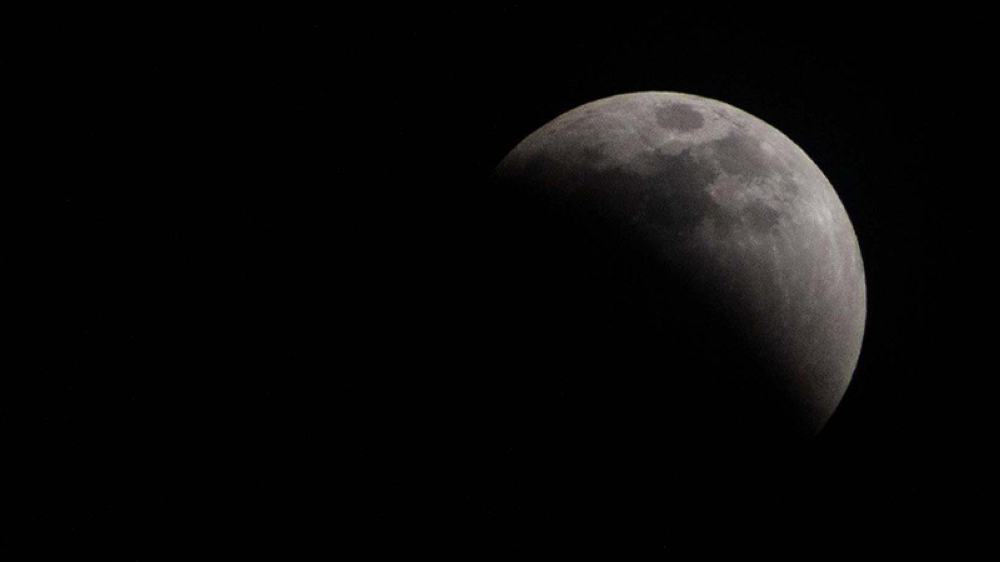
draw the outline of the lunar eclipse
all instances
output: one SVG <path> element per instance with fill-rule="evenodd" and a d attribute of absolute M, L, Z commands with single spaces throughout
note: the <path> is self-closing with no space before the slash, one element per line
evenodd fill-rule
<path fill-rule="evenodd" d="M 681 437 L 692 432 L 718 439 L 803 439 L 816 435 L 825 425 L 847 389 L 860 354 L 866 314 L 864 269 L 856 235 L 836 191 L 814 162 L 790 139 L 763 121 L 722 102 L 680 93 L 642 92 L 609 97 L 575 108 L 536 130 L 513 149 L 496 169 L 496 197 L 535 212 L 534 227 L 521 220 L 510 228 L 521 230 L 522 246 L 511 259 L 529 277 L 552 261 L 573 260 L 576 269 L 562 265 L 559 283 L 538 272 L 535 288 L 565 302 L 535 316 L 564 316 L 549 320 L 561 331 L 580 329 L 579 350 L 564 350 L 574 356 L 604 345 L 605 357 L 588 362 L 593 368 L 603 364 L 608 389 L 630 379 L 640 381 L 632 398 L 645 423 L 660 424 L 665 433 Z M 641 339 L 641 355 L 663 357 L 662 368 L 635 373 L 622 349 Z M 585 328 L 568 318 L 601 306 L 602 326 Z"/>

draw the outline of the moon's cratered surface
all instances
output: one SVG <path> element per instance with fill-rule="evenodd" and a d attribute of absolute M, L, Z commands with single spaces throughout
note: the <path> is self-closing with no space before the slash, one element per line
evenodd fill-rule
<path fill-rule="evenodd" d="M 579 209 L 650 247 L 664 269 L 688 280 L 703 298 L 722 311 L 728 326 L 737 325 L 725 338 L 737 334 L 756 362 L 739 384 L 770 388 L 775 400 L 758 407 L 783 409 L 798 435 L 815 435 L 825 424 L 846 391 L 859 357 L 866 315 L 866 292 L 861 254 L 852 225 L 833 187 L 813 161 L 792 141 L 770 125 L 732 106 L 702 97 L 676 93 L 648 92 L 615 96 L 589 103 L 563 114 L 525 138 L 500 164 L 495 174 L 500 186 L 518 186 L 536 192 L 558 207 Z M 648 300 L 666 316 L 671 315 L 671 294 Z M 654 368 L 644 376 L 677 376 Z"/>

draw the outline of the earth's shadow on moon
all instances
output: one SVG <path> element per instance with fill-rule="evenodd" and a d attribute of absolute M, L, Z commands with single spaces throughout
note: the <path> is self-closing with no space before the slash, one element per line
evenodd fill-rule
<path fill-rule="evenodd" d="M 707 494 L 750 493 L 781 475 L 772 468 L 787 467 L 788 456 L 805 445 L 805 431 L 780 389 L 767 383 L 766 363 L 742 331 L 738 306 L 714 301 L 718 291 L 665 265 L 660 247 L 596 213 L 560 205 L 530 186 L 491 186 L 478 212 L 482 257 L 473 267 L 477 324 L 469 349 L 476 357 L 461 386 L 468 391 L 458 412 L 459 426 L 452 437 L 497 485 L 510 486 L 511 501 L 523 506 L 520 518 L 555 513 L 597 516 L 594 510 L 634 508 L 644 497 L 661 499 L 685 486 L 706 487 Z"/>
<path fill-rule="evenodd" d="M 493 182 L 486 204 L 491 218 L 488 269 L 480 278 L 489 301 L 492 348 L 488 377 L 496 377 L 497 401 L 506 404 L 498 419 L 510 417 L 511 425 L 530 428 L 519 439 L 538 448 L 537 454 L 554 459 L 604 453 L 639 458 L 648 455 L 659 457 L 669 450 L 790 444 L 800 441 L 804 430 L 783 406 L 780 389 L 768 385 L 758 353 L 742 332 L 739 303 L 718 301 L 719 290 L 683 273 L 691 268 L 671 268 L 661 246 L 598 211 L 565 205 L 531 185 L 518 184 Z M 671 205 L 664 212 L 686 214 L 684 206 Z M 683 222 L 684 216 L 674 216 L 671 223 Z"/>

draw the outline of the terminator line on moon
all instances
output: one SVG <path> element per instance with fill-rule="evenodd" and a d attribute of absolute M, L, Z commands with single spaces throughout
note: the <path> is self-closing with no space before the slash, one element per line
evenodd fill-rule
<path fill-rule="evenodd" d="M 647 92 L 614 96 L 589 103 L 565 113 L 528 136 L 507 155 L 495 172 L 500 186 L 525 186 L 563 207 L 584 209 L 648 242 L 665 267 L 695 280 L 711 300 L 727 310 L 764 368 L 754 371 L 759 383 L 775 390 L 781 407 L 790 412 L 798 435 L 812 436 L 823 428 L 847 389 L 860 354 L 866 314 L 866 292 L 863 266 L 857 239 L 843 205 L 826 177 L 802 150 L 775 128 L 743 111 L 715 100 L 679 93 Z"/>

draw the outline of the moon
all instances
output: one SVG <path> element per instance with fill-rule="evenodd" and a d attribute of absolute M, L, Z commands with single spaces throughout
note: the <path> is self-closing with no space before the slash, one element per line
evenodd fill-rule
<path fill-rule="evenodd" d="M 580 348 L 564 350 L 567 355 L 589 353 L 611 338 L 617 342 L 604 361 L 593 361 L 610 399 L 632 400 L 648 414 L 644 423 L 656 422 L 675 434 L 710 428 L 710 435 L 794 436 L 795 440 L 815 436 L 831 417 L 851 381 L 861 350 L 866 314 L 865 275 L 858 241 L 842 202 L 826 177 L 804 151 L 774 127 L 731 105 L 694 95 L 666 92 L 641 92 L 614 96 L 589 103 L 563 114 L 529 135 L 503 159 L 495 173 L 498 197 L 518 201 L 515 212 L 537 218 L 525 245 L 546 248 L 534 264 L 541 269 L 570 255 L 585 256 L 588 265 L 546 290 L 557 301 L 565 292 L 575 296 L 555 313 L 584 319 L 585 311 L 600 307 L 601 328 L 581 330 Z M 639 381 L 634 397 L 619 388 L 626 381 Z M 509 226 L 512 231 L 526 228 L 519 219 Z"/>

